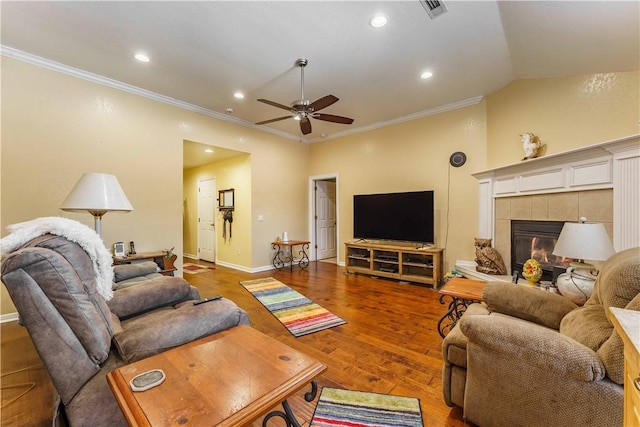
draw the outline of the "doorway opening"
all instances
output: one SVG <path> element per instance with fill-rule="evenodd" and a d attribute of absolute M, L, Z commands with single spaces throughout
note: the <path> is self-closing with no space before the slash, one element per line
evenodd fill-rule
<path fill-rule="evenodd" d="M 216 247 L 215 208 L 217 199 L 216 178 L 207 178 L 203 179 L 198 179 L 198 258 L 203 261 L 216 262 Z"/>
<path fill-rule="evenodd" d="M 227 182 L 220 180 L 226 174 L 219 172 L 224 168 L 236 167 L 221 162 L 227 162 L 239 156 L 248 156 L 249 153 L 201 143 L 193 141 L 183 140 L 183 215 L 182 219 L 183 241 L 182 256 L 194 260 L 210 260 L 214 262 L 220 262 L 221 251 L 217 244 L 221 237 L 215 232 L 216 224 L 220 227 L 220 215 L 217 208 L 217 186 L 227 187 Z M 200 200 L 201 195 L 199 189 L 202 182 L 217 177 L 217 181 L 211 184 L 207 196 L 211 199 L 206 202 Z M 214 219 L 208 224 L 214 224 L 211 230 L 201 230 L 208 219 Z M 200 210 L 205 207 L 210 212 L 202 216 Z M 203 255 L 202 246 L 205 246 L 205 254 Z M 202 233 L 211 234 L 205 237 Z M 214 252 L 206 251 L 211 248 Z"/>
<path fill-rule="evenodd" d="M 311 256 L 311 260 L 336 263 L 339 256 L 338 238 L 339 234 L 338 206 L 339 182 L 337 173 L 328 175 L 316 176 L 310 178 L 310 223 Z"/>

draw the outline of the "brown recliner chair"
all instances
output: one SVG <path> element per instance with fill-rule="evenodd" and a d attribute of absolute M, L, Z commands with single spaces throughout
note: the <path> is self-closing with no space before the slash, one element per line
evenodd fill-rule
<path fill-rule="evenodd" d="M 482 304 L 472 304 L 443 342 L 443 390 L 445 402 L 450 406 L 462 406 L 466 419 L 480 426 L 566 426 L 570 425 L 593 426 L 621 426 L 623 422 L 623 394 L 624 372 L 623 343 L 610 320 L 609 306 L 640 311 L 640 247 L 615 253 L 603 265 L 595 284 L 593 294 L 583 307 L 578 307 L 565 297 L 536 289 L 504 283 L 488 283 L 484 291 Z"/>
<path fill-rule="evenodd" d="M 102 426 L 127 426 L 126 422 L 104 376 L 117 367 L 164 351 L 168 349 L 241 324 L 249 324 L 247 314 L 230 300 L 222 299 L 205 304 L 193 305 L 194 300 L 200 300 L 199 292 L 182 278 L 174 277 L 157 278 L 135 286 L 116 291 L 108 302 L 97 292 L 94 265 L 88 254 L 77 244 L 59 236 L 46 234 L 30 241 L 8 255 L 2 265 L 2 279 L 18 311 L 21 323 L 26 327 L 59 395 L 54 421 L 55 425 Z"/>

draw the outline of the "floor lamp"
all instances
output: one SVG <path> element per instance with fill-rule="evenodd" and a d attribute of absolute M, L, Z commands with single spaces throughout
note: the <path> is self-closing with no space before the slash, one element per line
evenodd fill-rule
<path fill-rule="evenodd" d="M 114 175 L 99 173 L 84 173 L 80 179 L 63 202 L 60 208 L 65 211 L 78 212 L 83 212 L 87 211 L 94 216 L 95 231 L 101 236 L 101 219 L 103 215 L 110 211 L 131 212 L 133 208 L 126 196 L 117 179 Z"/>

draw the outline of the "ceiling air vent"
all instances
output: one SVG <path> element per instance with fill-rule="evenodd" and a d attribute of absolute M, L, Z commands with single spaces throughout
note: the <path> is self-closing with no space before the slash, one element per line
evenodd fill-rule
<path fill-rule="evenodd" d="M 419 0 L 422 5 L 425 9 L 432 20 L 448 11 L 445 6 L 442 2 L 436 0 Z"/>

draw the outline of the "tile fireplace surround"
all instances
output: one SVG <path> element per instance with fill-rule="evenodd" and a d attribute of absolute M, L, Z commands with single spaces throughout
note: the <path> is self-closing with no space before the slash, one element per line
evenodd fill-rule
<path fill-rule="evenodd" d="M 503 257 L 506 265 L 510 266 L 511 246 L 511 219 L 577 222 L 582 215 L 590 222 L 602 222 L 610 235 L 616 251 L 640 245 L 640 134 L 626 137 L 565 152 L 546 156 L 473 174 L 479 181 L 479 210 L 478 237 L 493 238 L 493 245 Z M 475 261 L 457 260 L 456 269 L 464 274 L 484 280 L 510 280 L 510 277 L 486 275 L 475 271 Z"/>

